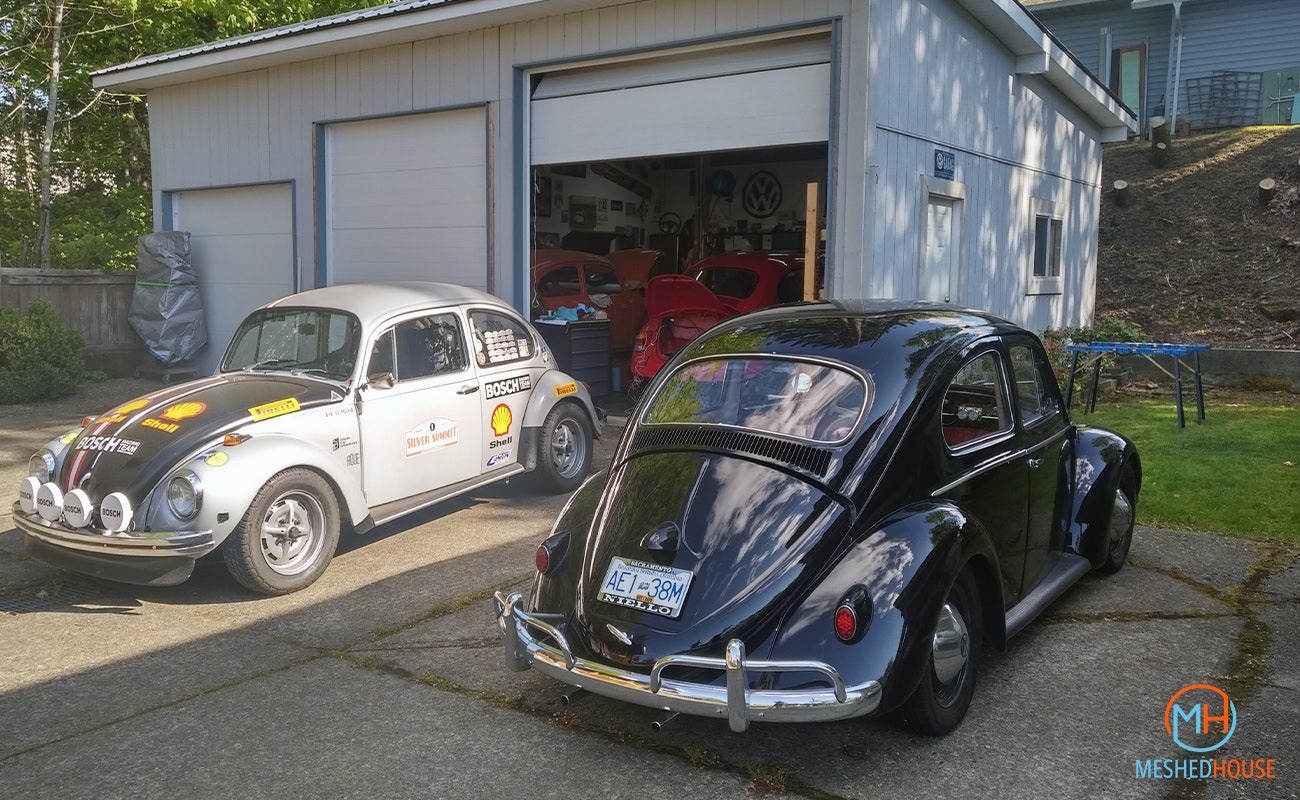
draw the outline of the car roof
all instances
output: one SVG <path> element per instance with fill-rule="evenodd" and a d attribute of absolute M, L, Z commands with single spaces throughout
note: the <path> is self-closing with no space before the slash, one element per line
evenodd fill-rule
<path fill-rule="evenodd" d="M 531 257 L 533 269 L 543 269 L 555 266 L 574 264 L 597 264 L 609 266 L 610 262 L 607 257 L 586 252 L 564 249 L 540 249 L 532 251 Z"/>
<path fill-rule="evenodd" d="M 479 290 L 454 284 L 431 282 L 388 282 L 374 283 L 341 284 L 309 290 L 268 303 L 265 307 L 318 307 L 335 308 L 353 313 L 364 323 L 406 312 L 433 306 L 473 303 L 509 309 L 509 305 L 499 298 Z"/>
<path fill-rule="evenodd" d="M 759 272 L 783 274 L 802 266 L 802 256 L 794 253 L 746 251 L 745 252 L 726 253 L 708 257 L 692 265 L 687 271 L 692 272 L 699 269 L 722 268 L 741 268 Z"/>
<path fill-rule="evenodd" d="M 866 371 L 877 372 L 883 364 L 900 363 L 911 374 L 920 373 L 925 364 L 963 352 L 972 345 L 990 336 L 1024 331 L 1017 325 L 985 312 L 939 304 L 885 300 L 834 300 L 788 304 L 755 311 L 727 320 L 706 333 L 698 342 L 711 352 L 757 352 L 834 358 Z"/>

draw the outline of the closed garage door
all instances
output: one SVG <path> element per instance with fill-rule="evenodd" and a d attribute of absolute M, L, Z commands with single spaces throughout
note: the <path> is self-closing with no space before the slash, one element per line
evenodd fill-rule
<path fill-rule="evenodd" d="M 189 231 L 192 260 L 198 276 L 210 343 L 196 360 L 200 371 L 213 372 L 238 324 L 250 310 L 294 291 L 294 253 L 292 192 L 290 183 L 187 191 L 171 193 L 172 230 Z"/>
<path fill-rule="evenodd" d="M 769 41 L 671 54 L 616 63 L 551 72 L 541 76 L 532 95 L 530 113 L 531 163 L 556 164 L 690 153 L 714 152 L 829 141 L 831 87 L 830 36 L 823 32 Z"/>
<path fill-rule="evenodd" d="M 333 284 L 380 280 L 435 280 L 486 289 L 488 273 L 488 167 L 486 110 L 481 107 L 371 120 L 333 124 L 327 127 L 325 232 L 327 237 L 327 282 Z"/>

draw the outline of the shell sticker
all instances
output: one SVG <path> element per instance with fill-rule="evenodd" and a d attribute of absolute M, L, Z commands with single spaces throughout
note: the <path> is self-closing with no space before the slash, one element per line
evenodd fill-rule
<path fill-rule="evenodd" d="M 565 384 L 559 385 L 554 388 L 555 397 L 563 397 L 577 392 L 576 382 L 570 382 Z"/>
<path fill-rule="evenodd" d="M 147 398 L 142 398 L 130 402 L 101 417 L 95 421 L 96 424 L 101 423 L 119 423 L 125 420 L 126 416 L 131 412 L 145 407 L 149 405 L 151 400 Z"/>
<path fill-rule="evenodd" d="M 503 437 L 507 435 L 513 420 L 511 409 L 506 404 L 498 404 L 491 414 L 490 421 L 492 432 L 495 437 Z"/>
<path fill-rule="evenodd" d="M 207 407 L 206 403 L 198 401 L 187 401 L 170 406 L 163 411 L 160 415 L 162 418 L 173 422 L 197 416 L 203 413 Z"/>
<path fill-rule="evenodd" d="M 295 412 L 302 408 L 296 397 L 290 397 L 284 399 L 253 407 L 248 410 L 254 421 L 260 421 Z"/>

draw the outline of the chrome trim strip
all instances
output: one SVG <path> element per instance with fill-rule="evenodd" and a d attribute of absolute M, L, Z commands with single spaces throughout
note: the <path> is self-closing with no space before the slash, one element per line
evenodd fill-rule
<path fill-rule="evenodd" d="M 1027 457 L 1029 451 L 1021 449 L 1000 454 L 976 466 L 949 483 L 935 489 L 929 494 L 933 499 L 946 494 L 953 489 L 985 473 L 1012 461 Z"/>
<path fill-rule="evenodd" d="M 609 698 L 666 711 L 709 717 L 727 717 L 732 731 L 743 732 L 752 720 L 771 722 L 835 721 L 869 714 L 879 708 L 883 686 L 875 680 L 847 687 L 837 669 L 823 662 L 747 660 L 742 641 L 733 639 L 727 644 L 725 657 L 666 656 L 655 663 L 649 676 L 574 656 L 564 636 L 549 621 L 521 609 L 523 595 L 497 592 L 494 596 L 507 665 L 518 672 L 531 668 L 559 681 Z M 830 685 L 829 689 L 776 690 L 749 690 L 747 673 L 754 672 L 810 671 L 822 674 Z M 725 687 L 664 678 L 663 672 L 676 666 L 719 670 L 726 673 Z M 542 642 L 531 634 L 533 629 L 552 637 L 554 644 Z"/>
<path fill-rule="evenodd" d="M 1070 427 L 1066 427 L 1044 440 L 1038 444 L 1028 448 L 1027 452 L 1031 454 L 1035 453 L 1057 443 L 1061 440 L 1067 438 L 1074 430 Z"/>
<path fill-rule="evenodd" d="M 73 529 L 59 522 L 48 522 L 36 515 L 27 515 L 16 502 L 11 511 L 14 525 L 22 532 L 55 547 L 92 553 L 142 557 L 161 556 L 185 556 L 197 558 L 210 552 L 216 547 L 212 531 L 149 532 L 131 531 L 116 533 L 94 528 Z"/>

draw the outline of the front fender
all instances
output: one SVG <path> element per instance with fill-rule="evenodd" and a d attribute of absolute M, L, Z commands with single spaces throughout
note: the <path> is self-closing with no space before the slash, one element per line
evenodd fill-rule
<path fill-rule="evenodd" d="M 850 548 L 784 624 L 768 659 L 816 658 L 837 667 L 849 685 L 877 679 L 883 687 L 882 712 L 898 706 L 910 695 L 925 672 L 930 631 L 953 580 L 968 562 L 976 571 L 986 618 L 985 629 L 997 644 L 1004 640 L 1001 585 L 992 577 L 999 574 L 995 551 L 987 532 L 952 503 L 922 503 L 906 508 L 873 525 L 867 535 Z M 871 599 L 870 625 L 858 641 L 847 644 L 836 638 L 833 628 L 834 610 L 855 585 L 865 586 Z"/>
<path fill-rule="evenodd" d="M 1079 426 L 1076 435 L 1074 483 L 1069 533 L 1072 549 L 1089 560 L 1095 568 L 1105 561 L 1109 544 L 1109 521 L 1114 494 L 1119 486 L 1121 475 L 1126 467 L 1131 468 L 1139 489 L 1142 476 L 1140 460 L 1134 444 L 1121 434 L 1102 428 Z"/>
<path fill-rule="evenodd" d="M 203 530 L 211 530 L 215 541 L 220 544 L 238 525 L 259 490 L 276 474 L 292 467 L 305 467 L 320 473 L 336 489 L 344 515 L 354 524 L 366 516 L 368 511 L 357 477 L 342 474 L 337 462 L 320 449 L 291 435 L 268 434 L 253 437 L 235 446 L 216 444 L 197 453 L 172 469 L 147 498 L 145 519 L 156 529 L 174 527 L 166 500 L 166 486 L 171 476 L 183 469 L 192 470 L 199 478 L 203 491 L 203 502 L 198 516 L 185 525 Z"/>
<path fill-rule="evenodd" d="M 559 402 L 574 402 L 582 408 L 586 415 L 596 438 L 600 438 L 601 434 L 600 427 L 594 405 L 586 385 L 563 372 L 558 370 L 549 370 L 542 375 L 533 386 L 524 414 L 523 428 L 539 428 L 543 425 L 548 414 Z"/>

